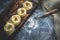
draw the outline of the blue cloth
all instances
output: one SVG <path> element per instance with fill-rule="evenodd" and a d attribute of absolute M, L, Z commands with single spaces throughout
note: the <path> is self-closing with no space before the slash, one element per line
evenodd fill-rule
<path fill-rule="evenodd" d="M 40 18 L 40 20 L 38 17 L 42 16 L 44 13 L 41 9 L 36 9 L 34 13 L 32 15 L 27 21 L 24 25 L 19 31 L 14 38 L 14 40 L 56 40 L 56 34 L 55 36 L 54 25 L 53 18 L 54 17 L 50 16 L 44 18 Z M 39 19 L 36 19 L 37 17 Z"/>
<path fill-rule="evenodd" d="M 3 13 L 3 12 L 10 7 L 13 0 L 0 0 L 0 15 L 5 13 Z"/>

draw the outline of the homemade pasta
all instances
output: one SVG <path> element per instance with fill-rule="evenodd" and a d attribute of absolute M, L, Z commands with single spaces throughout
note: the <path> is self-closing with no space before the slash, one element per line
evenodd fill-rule
<path fill-rule="evenodd" d="M 18 15 L 21 15 L 19 16 L 24 17 L 26 14 L 26 9 L 24 8 L 19 8 L 17 11 Z"/>
<path fill-rule="evenodd" d="M 11 34 L 15 31 L 15 27 L 14 24 L 7 22 L 8 23 L 4 26 L 4 30 L 8 36 L 13 35 Z"/>
<path fill-rule="evenodd" d="M 23 7 L 27 10 L 32 9 L 33 5 L 32 7 L 32 2 L 28 1 L 26 1 L 23 3 Z"/>
<path fill-rule="evenodd" d="M 16 27 L 21 21 L 21 17 L 18 15 L 13 15 L 10 20 L 11 20 L 11 21 Z"/>

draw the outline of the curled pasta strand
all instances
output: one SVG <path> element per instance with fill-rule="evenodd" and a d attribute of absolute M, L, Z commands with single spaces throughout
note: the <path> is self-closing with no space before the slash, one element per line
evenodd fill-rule
<path fill-rule="evenodd" d="M 5 26 L 4 25 L 4 30 L 8 36 L 13 35 L 11 34 L 15 31 L 15 27 L 14 24 L 7 22 Z"/>
<path fill-rule="evenodd" d="M 26 1 L 23 3 L 23 7 L 27 10 L 33 9 L 31 8 L 33 7 L 32 4 L 33 6 L 32 2 L 28 1 Z"/>
<path fill-rule="evenodd" d="M 10 20 L 16 27 L 21 21 L 21 17 L 18 15 L 13 15 Z"/>
<path fill-rule="evenodd" d="M 24 17 L 26 14 L 27 13 L 25 8 L 19 8 L 17 11 L 18 15 L 21 15 L 19 16 Z"/>

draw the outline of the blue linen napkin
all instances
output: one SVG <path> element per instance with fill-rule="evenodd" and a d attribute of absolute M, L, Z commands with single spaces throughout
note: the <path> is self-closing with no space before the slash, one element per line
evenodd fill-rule
<path fill-rule="evenodd" d="M 14 37 L 14 39 L 11 40 L 56 40 L 56 34 L 55 34 L 55 30 L 54 30 L 54 21 L 53 21 L 53 17 L 52 16 L 44 17 L 44 18 L 38 18 L 38 17 L 41 17 L 44 13 L 41 9 L 36 9 L 35 12 L 32 14 L 32 16 L 26 21 L 26 23 L 23 25 L 23 27 L 19 30 L 19 32 L 16 34 L 16 36 Z M 37 18 L 37 19 L 36 19 Z"/>

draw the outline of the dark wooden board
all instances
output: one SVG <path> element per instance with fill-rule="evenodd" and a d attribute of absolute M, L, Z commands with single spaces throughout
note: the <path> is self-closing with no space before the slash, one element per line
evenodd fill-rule
<path fill-rule="evenodd" d="M 18 0 L 16 3 L 11 6 L 12 7 L 8 9 L 6 13 L 6 15 L 4 15 L 4 19 L 3 22 L 4 20 L 3 25 L 3 29 L 4 27 L 4 26 L 9 19 L 10 19 L 12 15 L 15 15 L 18 8 L 22 7 L 22 3 L 26 0 L 20 1 L 22 0 Z M 16 31 L 10 36 L 8 36 L 5 34 L 7 38 L 11 39 L 12 38 L 16 35 L 20 28 L 21 28 L 31 15 L 38 6 L 38 3 L 36 3 L 32 1 L 31 1 L 33 4 L 33 8 L 27 12 L 26 16 L 22 19 L 21 23 L 16 27 Z M 4 29 L 2 30 L 4 31 Z M 5 33 L 6 32 L 4 32 L 4 33 Z"/>

